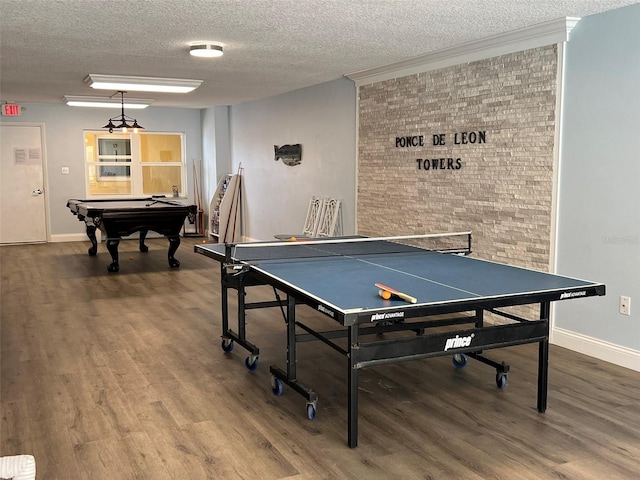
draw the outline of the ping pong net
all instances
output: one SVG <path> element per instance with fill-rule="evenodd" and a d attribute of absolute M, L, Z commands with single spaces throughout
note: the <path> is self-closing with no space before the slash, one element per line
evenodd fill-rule
<path fill-rule="evenodd" d="M 258 242 L 231 244 L 225 246 L 225 259 L 227 264 L 234 264 L 241 263 L 248 264 L 271 260 L 288 260 L 319 257 L 335 257 L 339 256 L 348 257 L 381 254 L 406 253 L 421 251 L 428 251 L 466 255 L 471 253 L 471 232 L 446 233 L 382 237 L 365 237 L 361 236 L 343 237 L 333 237 L 329 239 L 316 239 L 300 241 Z"/>

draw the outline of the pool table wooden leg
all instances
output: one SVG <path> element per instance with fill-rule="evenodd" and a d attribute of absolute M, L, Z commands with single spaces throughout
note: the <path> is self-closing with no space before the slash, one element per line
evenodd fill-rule
<path fill-rule="evenodd" d="M 87 224 L 86 227 L 86 233 L 88 237 L 91 242 L 92 246 L 89 248 L 88 253 L 91 256 L 95 256 L 97 253 L 97 247 L 96 230 L 96 226 Z"/>
<path fill-rule="evenodd" d="M 169 242 L 168 259 L 169 264 L 171 268 L 177 268 L 180 266 L 180 262 L 174 257 L 174 255 L 178 248 L 181 242 L 179 235 L 168 237 Z"/>
<path fill-rule="evenodd" d="M 144 244 L 148 231 L 149 230 L 141 230 L 139 236 L 139 250 L 144 253 L 148 252 L 149 248 Z"/>
<path fill-rule="evenodd" d="M 111 255 L 112 259 L 112 263 L 108 267 L 108 272 L 119 272 L 119 264 L 118 247 L 120 239 L 107 239 L 106 245 L 108 250 Z"/>

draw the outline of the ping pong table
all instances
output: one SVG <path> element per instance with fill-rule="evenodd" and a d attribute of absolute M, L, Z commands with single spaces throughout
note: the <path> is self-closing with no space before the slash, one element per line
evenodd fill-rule
<path fill-rule="evenodd" d="M 298 380 L 296 350 L 299 343 L 312 340 L 320 340 L 344 356 L 347 361 L 348 395 L 348 444 L 352 449 L 358 445 L 358 371 L 364 367 L 446 355 L 451 355 L 454 366 L 462 369 L 471 358 L 495 368 L 497 387 L 504 389 L 510 367 L 485 355 L 485 350 L 538 342 L 537 410 L 546 411 L 549 349 L 549 318 L 551 302 L 606 294 L 604 284 L 471 258 L 471 231 L 452 234 L 377 238 L 336 238 L 298 242 L 254 242 L 235 244 L 203 244 L 194 246 L 195 251 L 221 263 L 222 349 L 228 353 L 236 342 L 249 352 L 244 364 L 251 370 L 257 368 L 260 349 L 247 338 L 246 315 L 250 309 L 279 307 L 286 323 L 286 369 L 270 365 L 271 387 L 274 394 L 280 395 L 286 385 L 305 397 L 308 418 L 315 419 L 319 394 Z M 306 305 L 337 323 L 340 327 L 319 331 L 295 319 L 297 305 Z M 412 241 L 421 237 L 464 238 L 464 246 L 439 248 L 418 246 Z M 246 300 L 247 288 L 259 285 L 272 285 L 275 295 L 274 301 L 250 302 Z M 399 298 L 383 299 L 376 286 L 378 282 L 416 298 L 415 304 Z M 237 290 L 237 332 L 229 326 L 229 290 Z M 537 310 L 525 307 L 526 319 L 521 311 L 525 305 L 538 305 Z M 384 337 L 389 331 L 402 333 Z M 490 312 L 492 319 L 485 318 L 485 312 Z"/>

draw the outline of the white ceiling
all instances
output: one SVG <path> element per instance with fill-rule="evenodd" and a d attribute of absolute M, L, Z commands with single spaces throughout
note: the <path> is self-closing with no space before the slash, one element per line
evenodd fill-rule
<path fill-rule="evenodd" d="M 215 0 L 0 0 L 0 100 L 28 103 L 63 103 L 63 95 L 110 95 L 115 92 L 93 90 L 82 82 L 88 73 L 182 78 L 204 80 L 199 88 L 188 94 L 134 93 L 135 97 L 154 98 L 154 106 L 197 108 L 233 104 L 266 97 L 339 78 L 343 75 L 381 66 L 562 17 L 581 17 L 636 3 L 628 0 Z M 225 55 L 217 59 L 194 58 L 188 54 L 189 43 L 201 40 L 215 41 L 224 45 Z"/>

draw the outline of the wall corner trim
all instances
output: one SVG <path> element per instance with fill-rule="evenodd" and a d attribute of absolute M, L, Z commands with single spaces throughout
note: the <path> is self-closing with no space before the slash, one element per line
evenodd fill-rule
<path fill-rule="evenodd" d="M 564 17 L 559 19 L 546 22 L 529 27 L 500 34 L 435 52 L 430 53 L 384 66 L 352 73 L 344 75 L 355 83 L 357 87 L 443 68 L 511 53 L 568 41 L 570 33 L 580 19 L 579 17 Z"/>

